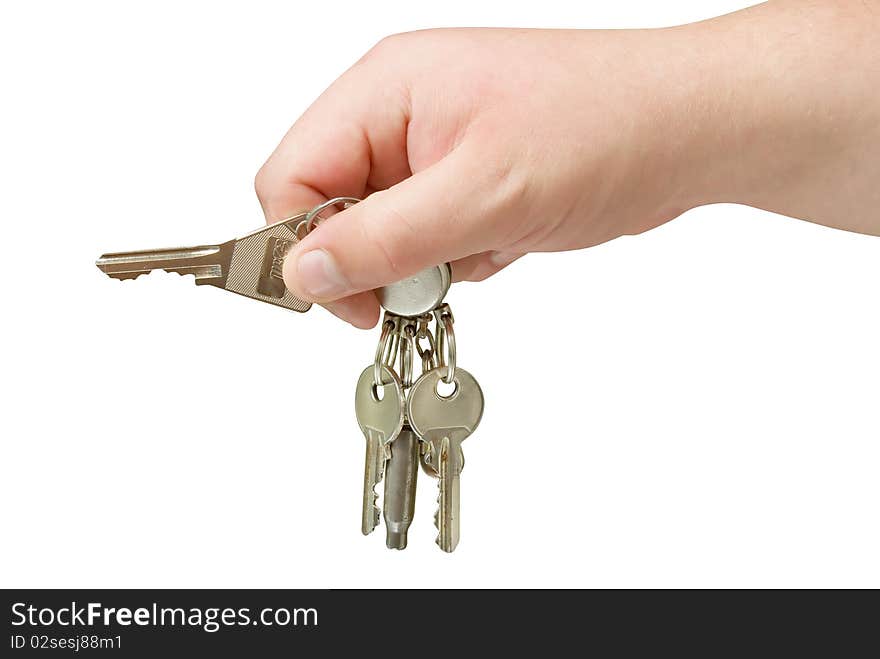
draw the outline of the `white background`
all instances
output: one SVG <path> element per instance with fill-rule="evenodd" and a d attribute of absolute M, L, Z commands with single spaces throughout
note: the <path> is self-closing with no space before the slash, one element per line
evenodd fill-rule
<path fill-rule="evenodd" d="M 0 218 L 2 222 L 2 458 L 0 470 L 0 585 L 10 587 L 428 587 L 879 586 L 880 239 L 849 234 L 733 205 L 701 208 L 655 231 L 581 252 L 528 256 L 491 281 L 452 287 L 461 364 L 479 377 L 488 398 L 483 424 L 465 446 L 462 540 L 457 552 L 446 556 L 432 543 L 435 482 L 423 477 L 408 550 L 386 551 L 382 529 L 365 539 L 358 528 L 364 443 L 353 414 L 353 383 L 372 357 L 377 333 L 356 331 L 318 309 L 301 316 L 162 273 L 124 283 L 105 278 L 92 263 L 104 251 L 223 241 L 259 226 L 263 220 L 252 187 L 254 173 L 298 114 L 344 69 L 387 33 L 434 26 L 637 27 L 687 22 L 744 7 L 736 1 L 351 2 L 57 2 L 5 3 L 0 11 Z"/>

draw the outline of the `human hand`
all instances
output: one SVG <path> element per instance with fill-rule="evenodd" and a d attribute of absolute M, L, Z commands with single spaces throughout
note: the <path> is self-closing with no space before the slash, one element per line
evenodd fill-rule
<path fill-rule="evenodd" d="M 409 33 L 385 39 L 343 75 L 297 121 L 257 175 L 256 189 L 268 221 L 276 221 L 335 196 L 367 197 L 362 202 L 328 219 L 289 253 L 284 269 L 285 284 L 302 298 L 319 302 L 358 327 L 372 327 L 380 311 L 372 290 L 444 261 L 452 262 L 454 280 L 480 280 L 495 273 L 526 252 L 577 249 L 652 228 L 699 204 L 735 200 L 821 221 L 792 194 L 812 181 L 802 159 L 805 149 L 816 160 L 809 128 L 788 120 L 799 104 L 776 102 L 792 90 L 781 89 L 773 68 L 785 62 L 763 60 L 745 36 L 795 22 L 803 3 L 780 2 L 702 24 L 659 30 L 605 31 L 579 30 L 455 29 Z M 802 178 L 780 184 L 791 169 L 799 169 Z M 772 177 L 773 193 L 767 192 L 767 177 Z M 815 177 L 828 177 L 819 165 Z M 838 140 L 852 139 L 838 129 Z M 822 147 L 834 152 L 836 140 Z M 764 128 L 774 133 L 762 140 Z"/>

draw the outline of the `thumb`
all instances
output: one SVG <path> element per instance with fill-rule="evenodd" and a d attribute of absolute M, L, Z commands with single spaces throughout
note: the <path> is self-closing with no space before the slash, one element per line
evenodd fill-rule
<path fill-rule="evenodd" d="M 285 260 L 283 275 L 286 285 L 299 296 L 311 301 L 326 302 L 393 283 L 429 267 L 489 249 L 493 241 L 492 202 L 481 183 L 478 168 L 479 159 L 470 157 L 469 148 L 462 144 L 437 163 L 386 190 L 372 194 L 362 202 L 330 217 L 293 249 Z"/>

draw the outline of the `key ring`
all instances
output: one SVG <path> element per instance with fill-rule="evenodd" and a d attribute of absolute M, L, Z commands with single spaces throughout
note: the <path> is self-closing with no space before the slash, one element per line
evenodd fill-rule
<path fill-rule="evenodd" d="M 453 328 L 454 319 L 448 304 L 444 304 L 433 311 L 437 324 L 436 339 L 438 363 L 440 367 L 446 368 L 446 372 L 441 378 L 444 383 L 448 385 L 453 383 L 457 360 L 455 334 Z"/>
<path fill-rule="evenodd" d="M 394 369 L 394 365 L 397 359 L 399 349 L 401 344 L 400 340 L 400 336 L 395 325 L 392 331 L 388 344 L 383 356 L 383 361 L 387 367 Z"/>
<path fill-rule="evenodd" d="M 384 386 L 382 369 L 388 346 L 389 340 L 395 327 L 394 321 L 390 320 L 386 320 L 383 324 L 381 333 L 374 360 L 374 386 L 378 388 Z"/>
<path fill-rule="evenodd" d="M 312 208 L 306 215 L 304 220 L 305 232 L 307 234 L 314 230 L 316 225 L 315 220 L 320 218 L 320 213 L 332 206 L 340 204 L 344 204 L 343 211 L 362 200 L 352 197 L 336 197 L 327 201 Z"/>
<path fill-rule="evenodd" d="M 418 354 L 422 361 L 422 370 L 426 372 L 438 366 L 437 359 L 437 351 L 434 337 L 428 326 L 431 317 L 427 315 L 419 319 L 418 329 L 414 341 L 414 345 Z M 421 345 L 421 340 L 427 340 L 427 348 Z"/>
<path fill-rule="evenodd" d="M 414 322 L 411 320 L 405 320 L 399 329 L 400 351 L 401 379 L 402 384 L 405 390 L 412 385 L 414 354 L 415 340 L 416 331 Z"/>

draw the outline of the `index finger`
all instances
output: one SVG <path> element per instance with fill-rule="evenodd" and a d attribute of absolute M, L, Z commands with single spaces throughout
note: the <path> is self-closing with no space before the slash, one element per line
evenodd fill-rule
<path fill-rule="evenodd" d="M 275 222 L 312 207 L 332 197 L 351 196 L 362 198 L 374 190 L 389 187 L 411 175 L 406 148 L 406 137 L 409 114 L 408 96 L 403 87 L 375 84 L 368 66 L 358 63 L 326 90 L 292 126 L 258 173 L 255 182 L 255 189 L 267 222 Z M 335 315 L 360 328 L 373 327 L 378 319 L 378 304 L 372 292 L 364 292 L 324 305 Z"/>
<path fill-rule="evenodd" d="M 406 148 L 406 137 L 408 118 L 408 98 L 402 87 L 375 83 L 368 66 L 360 63 L 350 69 L 323 93 L 293 125 L 258 173 L 255 182 L 256 192 L 268 222 L 278 221 L 333 197 L 342 196 L 363 197 L 370 191 L 389 187 L 411 175 Z"/>

